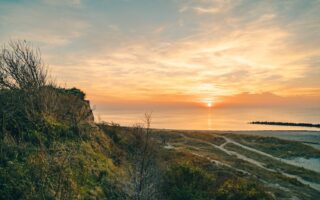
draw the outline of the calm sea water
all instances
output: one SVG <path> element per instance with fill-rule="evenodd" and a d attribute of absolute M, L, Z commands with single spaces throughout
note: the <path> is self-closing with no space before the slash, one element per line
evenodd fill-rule
<path fill-rule="evenodd" d="M 130 109 L 118 107 L 114 108 L 110 107 L 99 108 L 98 105 L 95 111 L 96 119 L 109 122 L 113 121 L 122 125 L 129 126 L 143 122 L 144 112 L 152 112 L 152 128 L 179 129 L 206 130 L 320 130 L 316 128 L 277 126 L 257 125 L 247 124 L 251 121 L 271 121 L 294 122 L 316 123 L 320 123 L 320 108 L 299 108 L 293 109 L 279 108 L 221 108 L 217 109 L 213 108 L 190 108 L 176 109 L 178 108 L 164 109 L 151 108 L 145 109 Z"/>

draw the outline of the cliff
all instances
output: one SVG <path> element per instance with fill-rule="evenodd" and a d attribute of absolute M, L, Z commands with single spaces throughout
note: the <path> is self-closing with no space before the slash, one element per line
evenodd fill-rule
<path fill-rule="evenodd" d="M 127 166 L 119 164 L 119 158 L 113 154 L 120 151 L 116 146 L 112 145 L 112 140 L 94 124 L 94 118 L 89 101 L 85 100 L 84 93 L 76 89 L 66 89 L 50 87 L 46 87 L 36 91 L 6 90 L 0 90 L 0 191 L 0 199 L 103 199 L 107 197 L 111 199 L 125 199 L 125 195 L 122 190 Z"/>

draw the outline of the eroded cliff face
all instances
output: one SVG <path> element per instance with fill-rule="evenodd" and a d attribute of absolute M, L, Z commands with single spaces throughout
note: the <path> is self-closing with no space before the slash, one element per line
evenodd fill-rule
<path fill-rule="evenodd" d="M 54 114 L 58 119 L 69 123 L 74 125 L 75 124 L 85 124 L 94 125 L 94 116 L 90 105 L 90 101 L 85 99 L 85 95 L 81 90 L 74 88 L 71 89 L 54 89 L 53 95 L 51 94 L 52 97 L 50 105 L 52 102 L 56 102 L 52 104 L 56 106 L 50 111 L 50 112 Z"/>
<path fill-rule="evenodd" d="M 94 124 L 94 116 L 93 112 L 91 108 L 90 101 L 88 100 L 84 100 L 84 106 L 83 104 L 84 108 L 83 108 L 86 112 L 87 113 L 88 113 L 87 117 L 85 118 L 85 122 L 86 121 L 91 124 L 91 123 Z"/>
<path fill-rule="evenodd" d="M 85 119 L 89 122 L 95 123 L 94 122 L 94 117 L 93 112 L 91 108 L 91 105 L 89 100 L 85 100 L 84 103 L 85 109 L 87 109 L 88 113 L 88 117 Z"/>

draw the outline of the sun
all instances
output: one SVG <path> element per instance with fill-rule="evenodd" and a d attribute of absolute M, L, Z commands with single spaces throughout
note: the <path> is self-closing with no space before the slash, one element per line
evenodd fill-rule
<path fill-rule="evenodd" d="M 208 108 L 212 107 L 212 103 L 210 102 L 208 102 L 207 105 L 207 107 L 210 107 Z"/>

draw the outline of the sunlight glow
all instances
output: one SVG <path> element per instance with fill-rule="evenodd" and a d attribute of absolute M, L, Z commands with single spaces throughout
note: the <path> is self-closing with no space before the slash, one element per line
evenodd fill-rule
<path fill-rule="evenodd" d="M 243 1 L 192 0 L 184 1 L 150 1 L 151 7 L 143 1 L 98 1 L 94 3 L 81 0 L 64 1 L 41 0 L 41 5 L 27 1 L 20 4 L 13 1 L 0 1 L 0 29 L 1 41 L 9 41 L 13 38 L 24 39 L 33 43 L 44 52 L 44 59 L 50 66 L 53 77 L 57 77 L 57 84 L 80 88 L 87 93 L 87 98 L 99 105 L 122 102 L 133 102 L 130 107 L 135 108 L 136 104 L 155 104 L 179 106 L 186 105 L 206 108 L 211 107 L 226 106 L 225 99 L 234 104 L 239 104 L 236 98 L 249 98 L 245 101 L 241 100 L 242 104 L 249 104 L 250 98 L 258 98 L 254 96 L 243 96 L 239 94 L 262 94 L 267 92 L 280 96 L 306 96 L 319 96 L 320 87 L 319 70 L 317 70 L 320 46 L 313 43 L 318 40 L 319 28 L 318 24 L 320 4 L 315 0 L 309 0 L 302 8 L 299 1 L 272 1 L 272 3 Z M 59 7 L 59 15 L 64 16 L 64 20 L 55 21 L 57 13 L 51 11 Z M 238 7 L 252 9 L 249 15 Z M 307 15 L 293 16 L 291 12 L 307 13 Z M 135 14 L 119 15 L 120 10 Z M 70 13 L 71 6 L 77 13 L 77 17 Z M 262 103 L 270 103 L 265 98 L 259 98 Z M 267 6 L 276 8 L 284 7 L 289 9 L 271 9 Z M 15 27 L 24 27 L 17 31 Z M 35 20 L 34 15 L 40 16 Z"/>

